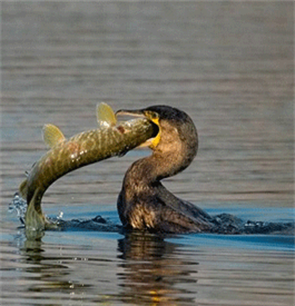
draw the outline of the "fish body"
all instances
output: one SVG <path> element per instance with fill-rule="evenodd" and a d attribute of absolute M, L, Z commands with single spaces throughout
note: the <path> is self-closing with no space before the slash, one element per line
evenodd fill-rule
<path fill-rule="evenodd" d="M 93 163 L 115 156 L 121 155 L 145 142 L 149 138 L 153 137 L 154 131 L 153 124 L 148 120 L 144 118 L 140 118 L 127 121 L 117 124 L 115 116 L 109 105 L 101 104 L 98 108 L 97 116 L 99 124 L 99 128 L 83 132 L 72 137 L 67 140 L 59 129 L 52 125 L 46 125 L 44 129 L 44 141 L 51 146 L 51 150 L 41 157 L 33 166 L 26 180 L 20 186 L 20 194 L 27 200 L 28 206 L 25 218 L 26 227 L 37 229 L 43 228 L 49 224 L 42 212 L 41 203 L 42 197 L 49 186 L 59 178 L 74 170 Z"/>

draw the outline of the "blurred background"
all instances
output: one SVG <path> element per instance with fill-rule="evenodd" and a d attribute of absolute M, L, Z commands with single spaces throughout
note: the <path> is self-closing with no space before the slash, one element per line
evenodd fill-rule
<path fill-rule="evenodd" d="M 55 123 L 68 136 L 96 127 L 96 104 L 103 101 L 115 108 L 142 108 L 156 104 L 164 104 L 180 108 L 191 116 L 199 132 L 199 152 L 191 166 L 176 176 L 165 180 L 164 185 L 180 198 L 191 201 L 212 214 L 228 212 L 246 220 L 289 222 L 294 218 L 294 107 L 294 4 L 290 1 L 205 1 L 156 2 L 12 1 L 1 1 L 1 50 L 2 54 L 1 107 L 1 241 L 1 303 L 9 305 L 184 305 L 222 305 L 285 306 L 294 305 L 294 237 L 285 235 L 216 235 L 194 234 L 162 240 L 158 237 L 141 235 L 128 237 L 115 233 L 92 231 L 47 231 L 41 241 L 27 241 L 16 215 L 8 215 L 8 205 L 32 164 L 48 150 L 40 137 L 44 123 Z M 46 193 L 42 205 L 46 215 L 55 216 L 62 211 L 66 220 L 92 218 L 99 214 L 119 224 L 116 202 L 125 171 L 137 159 L 150 154 L 149 150 L 135 150 L 120 158 L 113 158 L 75 171 L 58 180 Z"/>
<path fill-rule="evenodd" d="M 177 3 L 137 2 L 24 2 L 2 2 L 2 121 L 1 125 L 2 179 L 2 202 L 6 206 L 24 176 L 24 172 L 47 150 L 41 138 L 42 124 L 51 123 L 58 125 L 67 136 L 96 127 L 95 109 L 97 103 L 103 101 L 109 103 L 115 110 L 121 108 L 141 108 L 156 104 L 165 104 L 185 110 L 194 121 L 199 133 L 199 151 L 197 157 L 189 169 L 166 182 L 166 186 L 181 197 L 194 202 L 205 201 L 207 206 L 213 203 L 248 201 L 247 205 L 258 201 L 266 205 L 293 206 L 293 136 L 294 132 L 293 111 L 293 37 L 293 4 L 289 2 L 209 2 L 181 2 Z M 115 203 L 125 171 L 131 163 L 144 153 L 132 152 L 123 158 L 116 158 L 86 168 L 53 186 L 52 201 L 56 193 L 74 196 L 77 201 L 98 204 Z M 75 183 L 80 184 L 78 193 Z"/>

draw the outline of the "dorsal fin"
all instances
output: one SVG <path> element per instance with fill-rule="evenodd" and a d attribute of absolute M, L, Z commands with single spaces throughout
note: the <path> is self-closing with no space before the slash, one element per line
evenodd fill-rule
<path fill-rule="evenodd" d="M 110 106 L 103 102 L 97 105 L 97 120 L 99 127 L 106 127 L 115 126 L 117 122 L 116 116 L 114 112 Z"/>
<path fill-rule="evenodd" d="M 43 128 L 43 139 L 46 144 L 51 148 L 58 144 L 66 139 L 62 132 L 61 131 L 58 127 L 52 124 L 45 124 Z"/>

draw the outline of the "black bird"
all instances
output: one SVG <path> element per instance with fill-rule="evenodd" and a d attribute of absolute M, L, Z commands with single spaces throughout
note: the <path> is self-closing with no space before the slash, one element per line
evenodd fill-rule
<path fill-rule="evenodd" d="M 152 155 L 139 160 L 133 163 L 126 173 L 123 182 L 123 186 L 118 198 L 117 206 L 120 219 L 123 225 L 127 229 L 133 229 L 146 230 L 158 233 L 182 233 L 208 231 L 214 226 L 210 221 L 211 217 L 201 209 L 190 203 L 176 197 L 163 186 L 160 181 L 165 178 L 173 176 L 188 167 L 196 155 L 198 147 L 198 138 L 197 131 L 193 122 L 189 116 L 183 111 L 168 106 L 160 105 L 138 110 L 118 110 L 117 115 L 125 114 L 133 116 L 143 116 L 151 120 L 155 126 L 155 137 L 148 141 L 148 145 L 153 151 Z"/>

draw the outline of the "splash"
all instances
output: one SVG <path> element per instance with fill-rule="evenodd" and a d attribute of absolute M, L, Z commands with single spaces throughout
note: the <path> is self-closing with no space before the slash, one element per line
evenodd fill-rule
<path fill-rule="evenodd" d="M 254 235 L 261 234 L 268 234 L 272 235 L 276 234 L 281 235 L 295 235 L 295 222 L 280 223 L 282 222 L 267 222 L 261 221 L 243 220 L 233 215 L 224 213 L 216 216 L 212 216 L 211 221 L 214 225 L 210 232 L 216 234 L 228 234 L 235 235 L 256 234 Z"/>
<path fill-rule="evenodd" d="M 10 201 L 9 205 L 8 212 L 12 214 L 15 214 L 22 224 L 25 225 L 25 216 L 27 209 L 27 201 L 21 197 L 18 193 L 15 193 L 11 203 Z M 59 221 L 64 221 L 62 220 L 64 213 L 65 212 L 59 211 L 58 215 L 55 217 L 49 218 L 48 220 L 55 224 L 59 225 Z"/>
<path fill-rule="evenodd" d="M 295 235 L 295 222 L 281 223 L 244 220 L 230 214 L 219 214 L 221 215 L 212 216 L 210 221 L 214 224 L 213 228 L 208 232 L 214 234 L 227 234 L 234 235 L 257 234 L 272 234 L 291 235 Z M 58 215 L 47 219 L 51 225 L 56 227 L 50 229 L 69 230 L 90 230 L 108 232 L 124 232 L 123 226 L 114 223 L 100 216 L 96 216 L 95 218 L 83 220 L 81 219 L 63 220 L 64 213 L 61 210 Z M 25 215 L 27 208 L 27 202 L 16 192 L 13 199 L 9 206 L 8 212 L 15 213 L 23 225 L 25 225 Z"/>
<path fill-rule="evenodd" d="M 45 217 L 51 226 L 49 226 L 49 229 L 67 230 L 71 229 L 90 230 L 102 231 L 111 232 L 117 232 L 120 230 L 121 226 L 114 224 L 108 220 L 105 219 L 100 216 L 97 216 L 94 218 L 86 220 L 77 219 L 67 220 L 67 221 L 63 219 L 64 215 L 64 211 L 59 211 L 58 215 L 53 217 Z M 18 193 L 15 193 L 13 199 L 9 204 L 8 213 L 15 214 L 22 224 L 25 225 L 25 216 L 27 208 L 27 201 L 21 197 Z M 34 228 L 33 232 L 36 230 Z"/>
<path fill-rule="evenodd" d="M 17 217 L 22 222 L 20 223 L 25 224 L 25 215 L 27 208 L 27 202 L 17 193 L 15 193 L 14 197 L 11 203 L 9 203 L 9 205 L 8 212 L 12 214 L 13 213 L 15 213 Z"/>

